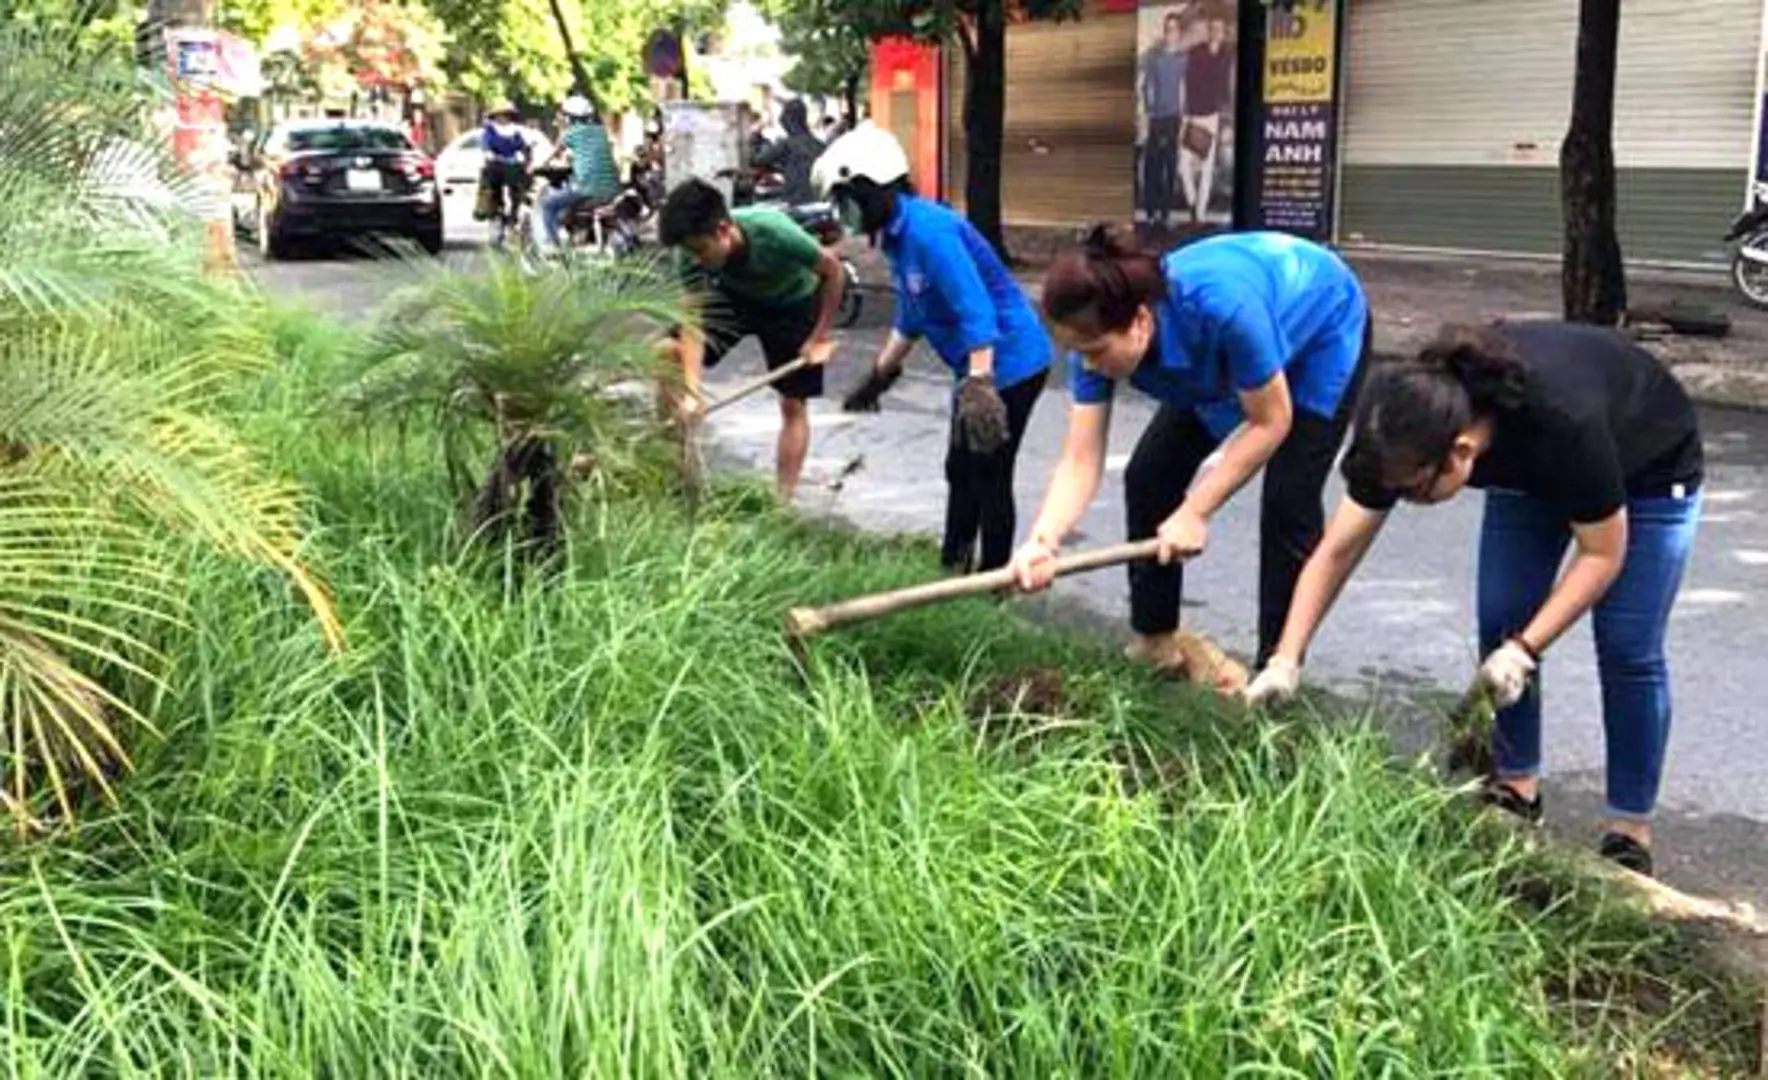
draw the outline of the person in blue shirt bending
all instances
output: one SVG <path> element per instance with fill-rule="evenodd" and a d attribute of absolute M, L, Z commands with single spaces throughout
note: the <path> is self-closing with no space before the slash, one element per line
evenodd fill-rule
<path fill-rule="evenodd" d="M 1299 574 L 1324 530 L 1323 488 L 1348 426 L 1369 352 L 1370 318 L 1365 294 L 1350 267 L 1323 246 L 1279 232 L 1222 233 L 1159 257 L 1137 250 L 1101 226 L 1080 247 L 1059 257 L 1046 275 L 1042 303 L 1060 343 L 1071 349 L 1069 378 L 1073 401 L 1066 443 L 1030 538 L 1014 555 L 1015 581 L 1026 592 L 1049 586 L 1058 547 L 1093 499 L 1104 469 L 1111 399 L 1123 380 L 1162 402 L 1133 452 L 1125 474 L 1129 538 L 1161 540 L 1158 561 L 1130 564 L 1132 657 L 1166 670 L 1182 666 L 1177 635 L 1184 561 L 1204 553 L 1213 515 L 1262 468 L 1258 665 L 1263 668 L 1281 635 Z"/>
<path fill-rule="evenodd" d="M 945 466 L 948 494 L 941 564 L 959 572 L 1004 568 L 1011 557 L 1016 525 L 1013 484 L 1017 454 L 1029 419 L 1046 379 L 1054 348 L 1034 308 L 995 252 L 971 224 L 948 207 L 913 194 L 907 157 L 894 135 L 868 122 L 838 139 L 817 162 L 812 178 L 864 232 L 877 238 L 892 266 L 896 322 L 865 383 L 843 401 L 847 411 L 875 411 L 878 399 L 898 377 L 915 340 L 924 339 L 952 371 L 955 381 L 952 427 Z"/>

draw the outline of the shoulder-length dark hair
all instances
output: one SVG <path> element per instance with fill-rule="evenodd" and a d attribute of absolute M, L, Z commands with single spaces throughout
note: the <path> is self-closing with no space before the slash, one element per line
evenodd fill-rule
<path fill-rule="evenodd" d="M 1414 357 L 1382 364 L 1373 370 L 1358 403 L 1351 450 L 1346 462 L 1346 473 L 1378 486 L 1404 472 L 1441 465 L 1448 458 L 1457 436 L 1477 420 L 1521 407 L 1526 393 L 1526 372 L 1510 341 L 1494 328 L 1449 324 Z"/>

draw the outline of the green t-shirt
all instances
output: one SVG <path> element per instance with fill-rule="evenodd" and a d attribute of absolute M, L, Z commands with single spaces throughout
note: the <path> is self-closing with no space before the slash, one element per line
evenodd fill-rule
<path fill-rule="evenodd" d="M 733 210 L 731 217 L 746 239 L 742 254 L 718 271 L 701 270 L 686 254 L 682 255 L 690 282 L 705 283 L 731 301 L 771 307 L 786 307 L 802 303 L 813 297 L 821 286 L 817 270 L 822 252 L 819 242 L 783 212 L 772 208 L 746 207 Z"/>

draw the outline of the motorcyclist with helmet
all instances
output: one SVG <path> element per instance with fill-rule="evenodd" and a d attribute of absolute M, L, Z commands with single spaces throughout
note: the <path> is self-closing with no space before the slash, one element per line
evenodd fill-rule
<path fill-rule="evenodd" d="M 611 139 L 589 98 L 581 94 L 571 94 L 561 105 L 564 123 L 558 146 L 547 165 L 569 156 L 572 172 L 568 184 L 545 197 L 541 203 L 541 219 L 547 245 L 556 251 L 560 245 L 560 229 L 565 216 L 575 210 L 586 208 L 591 212 L 615 199 L 620 191 L 618 168 Z"/>

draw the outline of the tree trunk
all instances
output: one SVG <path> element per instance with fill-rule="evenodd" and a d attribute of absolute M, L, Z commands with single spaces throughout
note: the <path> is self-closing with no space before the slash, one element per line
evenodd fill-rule
<path fill-rule="evenodd" d="M 846 128 L 850 129 L 858 124 L 859 118 L 859 90 L 860 78 L 859 74 L 853 74 L 846 79 L 844 90 L 844 97 Z"/>
<path fill-rule="evenodd" d="M 968 218 L 1004 259 L 1009 257 L 1005 246 L 1002 219 L 1002 165 L 1005 99 L 1005 52 L 1006 18 L 1005 0 L 978 0 L 974 46 L 967 51 L 965 112 L 964 119 L 967 162 L 965 197 Z"/>
<path fill-rule="evenodd" d="M 1626 307 L 1625 273 L 1616 228 L 1616 181 L 1612 138 L 1620 0 L 1580 0 L 1575 82 L 1569 130 L 1561 148 L 1560 163 L 1565 236 L 1562 279 L 1564 313 L 1567 320 L 1614 326 L 1624 318 Z"/>
<path fill-rule="evenodd" d="M 593 84 L 574 45 L 566 18 L 560 0 L 548 0 L 559 33 L 562 45 L 572 69 L 578 91 L 589 97 L 600 112 L 600 103 L 595 94 Z"/>

